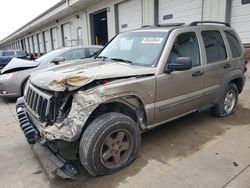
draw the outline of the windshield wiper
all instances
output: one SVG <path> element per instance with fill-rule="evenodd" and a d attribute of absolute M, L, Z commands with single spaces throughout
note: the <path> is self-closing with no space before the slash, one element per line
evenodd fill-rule
<path fill-rule="evenodd" d="M 124 62 L 130 64 L 134 63 L 133 62 L 125 59 L 117 58 L 111 58 L 111 60 L 116 61 Z"/>
<path fill-rule="evenodd" d="M 103 56 L 98 56 L 94 59 L 102 59 L 100 60 L 104 61 L 109 59 L 109 57 Z"/>

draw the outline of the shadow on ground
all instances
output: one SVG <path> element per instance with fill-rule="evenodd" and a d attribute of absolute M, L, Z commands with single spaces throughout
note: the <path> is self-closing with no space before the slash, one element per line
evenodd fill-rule
<path fill-rule="evenodd" d="M 91 187 L 114 188 L 124 183 L 129 177 L 138 176 L 139 180 L 141 175 L 143 177 L 141 170 L 144 173 L 150 173 L 150 168 L 146 171 L 148 165 L 153 161 L 159 164 L 168 165 L 168 160 L 179 158 L 184 158 L 202 149 L 208 143 L 213 140 L 218 136 L 222 134 L 227 130 L 235 126 L 242 126 L 250 122 L 250 109 L 246 108 L 239 104 L 236 113 L 228 117 L 219 118 L 217 117 L 211 117 L 208 111 L 201 113 L 196 113 L 164 125 L 147 132 L 142 135 L 142 144 L 140 156 L 136 161 L 126 168 L 119 172 L 112 175 L 100 177 L 90 177 L 83 169 L 77 179 L 73 181 L 63 180 L 57 177 L 51 180 L 52 187 Z"/>

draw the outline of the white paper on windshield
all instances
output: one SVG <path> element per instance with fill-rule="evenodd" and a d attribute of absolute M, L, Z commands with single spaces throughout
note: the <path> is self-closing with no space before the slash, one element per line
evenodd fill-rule
<path fill-rule="evenodd" d="M 158 44 L 162 43 L 163 39 L 164 38 L 144 38 L 142 42 L 142 44 Z"/>

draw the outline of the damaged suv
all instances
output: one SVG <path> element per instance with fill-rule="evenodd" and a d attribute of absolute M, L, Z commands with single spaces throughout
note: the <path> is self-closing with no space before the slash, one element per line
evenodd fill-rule
<path fill-rule="evenodd" d="M 243 46 L 238 36 L 229 24 L 214 22 L 207 24 L 202 24 L 208 22 L 194 22 L 188 25 L 178 24 L 159 26 L 150 26 L 117 35 L 95 58 L 58 66 L 33 74 L 27 84 L 23 98 L 18 99 L 16 108 L 21 127 L 29 143 L 34 145 L 37 141 L 50 148 L 60 161 L 60 171 L 66 174 L 74 174 L 76 169 L 71 167 L 69 162 L 65 161 L 59 154 L 55 146 L 58 140 L 73 143 L 77 146 L 81 163 L 86 170 L 93 176 L 110 174 L 120 170 L 130 164 L 138 156 L 141 139 L 141 133 L 170 121 L 205 108 L 210 108 L 213 115 L 220 116 L 226 116 L 232 114 L 235 110 L 239 92 L 241 94 L 245 81 L 246 62 L 244 58 Z"/>

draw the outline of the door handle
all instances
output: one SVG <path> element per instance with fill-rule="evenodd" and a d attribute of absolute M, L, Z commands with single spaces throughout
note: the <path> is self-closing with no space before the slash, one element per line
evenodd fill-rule
<path fill-rule="evenodd" d="M 232 66 L 228 63 L 227 63 L 223 66 L 224 68 L 225 69 L 226 69 Z"/>
<path fill-rule="evenodd" d="M 202 76 L 204 73 L 204 71 L 195 71 L 197 72 L 193 72 L 192 75 L 193 77 Z"/>

